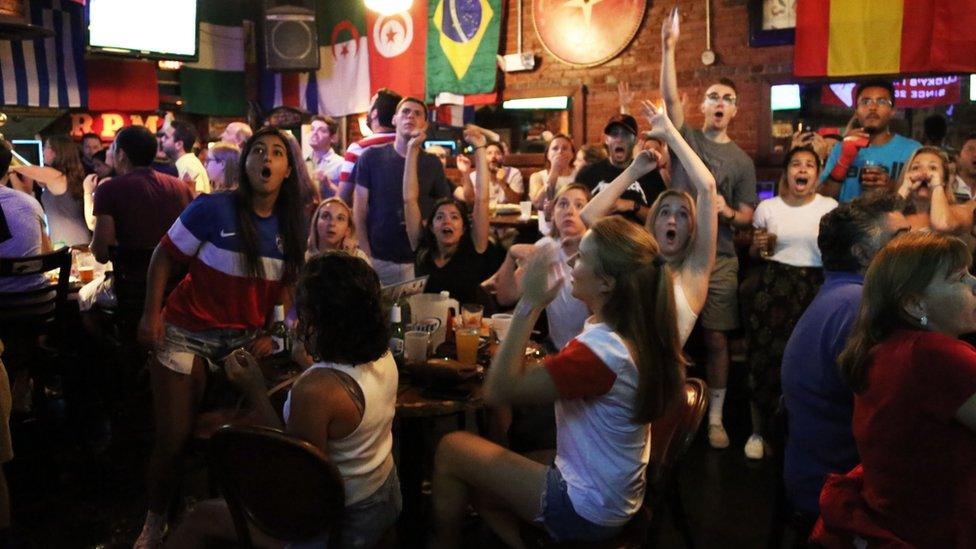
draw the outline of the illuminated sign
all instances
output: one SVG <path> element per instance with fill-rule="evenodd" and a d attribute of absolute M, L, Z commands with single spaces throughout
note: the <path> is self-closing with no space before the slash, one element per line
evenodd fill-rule
<path fill-rule="evenodd" d="M 72 138 L 79 139 L 86 133 L 95 133 L 104 141 L 112 141 L 119 130 L 130 125 L 140 125 L 145 127 L 155 134 L 162 125 L 162 118 L 154 114 L 144 116 L 136 114 L 104 112 L 106 113 L 77 113 L 71 114 L 71 130 L 70 134 Z"/>

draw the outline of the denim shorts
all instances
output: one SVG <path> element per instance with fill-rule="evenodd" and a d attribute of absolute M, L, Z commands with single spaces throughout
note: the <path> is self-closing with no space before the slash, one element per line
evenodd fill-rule
<path fill-rule="evenodd" d="M 326 548 L 339 549 L 362 549 L 374 547 L 380 540 L 389 528 L 395 524 L 402 508 L 400 484 L 395 465 L 384 482 L 372 495 L 346 508 L 335 538 L 330 540 L 328 536 L 311 541 L 288 545 L 288 549 L 322 549 Z"/>
<path fill-rule="evenodd" d="M 622 530 L 624 526 L 605 526 L 594 523 L 577 514 L 568 495 L 567 483 L 556 466 L 552 464 L 547 472 L 545 489 L 541 497 L 541 513 L 534 521 L 544 526 L 553 540 L 558 542 L 571 541 L 587 541 L 594 542 L 608 539 L 616 535 Z"/>
<path fill-rule="evenodd" d="M 168 324 L 165 327 L 164 343 L 155 353 L 156 359 L 165 367 L 179 373 L 190 375 L 195 357 L 202 357 L 212 372 L 221 368 L 219 361 L 236 349 L 247 345 L 260 335 L 260 330 L 218 329 L 194 332 Z"/>

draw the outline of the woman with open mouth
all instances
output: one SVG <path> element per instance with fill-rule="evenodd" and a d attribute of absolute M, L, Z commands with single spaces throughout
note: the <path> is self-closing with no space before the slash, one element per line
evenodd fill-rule
<path fill-rule="evenodd" d="M 945 187 L 955 180 L 949 176 L 949 159 L 941 149 L 934 147 L 921 147 L 911 156 L 906 165 L 898 191 L 899 195 L 908 201 L 906 216 L 913 230 L 930 229 L 937 232 L 962 238 L 972 253 L 976 247 L 976 241 L 972 232 L 974 220 L 974 201 L 969 201 L 962 203 L 957 202 L 954 190 Z"/>
<path fill-rule="evenodd" d="M 328 251 L 343 251 L 353 256 L 358 257 L 371 264 L 369 257 L 358 247 L 355 235 L 355 227 L 351 209 L 340 197 L 331 197 L 321 202 L 313 214 L 309 230 L 308 246 L 306 252 L 306 260 Z"/>
<path fill-rule="evenodd" d="M 150 548 L 160 544 L 165 527 L 167 509 L 177 490 L 177 465 L 192 432 L 194 415 L 201 403 L 209 372 L 222 371 L 222 359 L 236 349 L 245 348 L 258 359 L 272 353 L 272 340 L 269 333 L 276 304 L 291 305 L 291 289 L 303 264 L 306 228 L 296 167 L 304 167 L 290 149 L 285 133 L 270 126 L 257 131 L 243 146 L 239 167 L 241 175 L 236 191 L 201 195 L 185 209 L 154 250 L 148 271 L 145 308 L 137 330 L 140 342 L 156 350 L 149 363 L 156 430 L 148 477 L 149 511 L 141 534 L 133 547 Z M 187 266 L 188 273 L 164 301 L 166 281 L 179 263 Z"/>
<path fill-rule="evenodd" d="M 816 193 L 821 164 L 816 152 L 811 147 L 797 147 L 788 152 L 784 162 L 784 173 L 779 185 L 779 196 L 762 201 L 756 209 L 753 221 L 754 233 L 749 255 L 766 260 L 761 270 L 758 288 L 753 297 L 746 326 L 749 355 L 753 432 L 743 450 L 749 459 L 761 459 L 764 454 L 763 423 L 774 413 L 781 394 L 780 369 L 785 346 L 796 323 L 823 283 L 822 260 L 817 242 L 821 217 L 838 206 L 837 200 Z"/>
<path fill-rule="evenodd" d="M 450 197 L 439 200 L 426 221 L 426 225 L 421 226 L 416 158 L 426 136 L 423 132 L 411 139 L 404 174 L 404 209 L 407 232 L 412 249 L 417 250 L 415 269 L 416 276 L 429 276 L 425 289 L 428 294 L 446 291 L 461 303 L 486 302 L 479 297 L 480 282 L 490 276 L 501 262 L 501 255 L 489 242 L 489 192 L 490 181 L 486 151 L 487 138 L 478 128 L 468 126 L 464 131 L 465 140 L 475 148 L 475 196 L 473 217 L 469 219 L 468 208 L 464 201 Z"/>
<path fill-rule="evenodd" d="M 678 331 L 682 345 L 687 340 L 704 305 L 708 290 L 708 281 L 715 260 L 717 224 L 716 211 L 716 184 L 712 174 L 683 138 L 667 116 L 666 110 L 644 101 L 643 112 L 653 130 L 648 135 L 665 143 L 676 155 L 689 174 L 698 196 L 694 199 L 686 192 L 670 189 L 660 194 L 652 206 L 645 227 L 657 240 L 661 255 L 670 265 L 673 276 Z M 639 153 L 627 169 L 592 199 L 582 213 L 583 221 L 589 226 L 614 211 L 615 202 L 625 190 L 646 173 L 656 168 L 660 161 L 657 151 L 649 149 Z"/>

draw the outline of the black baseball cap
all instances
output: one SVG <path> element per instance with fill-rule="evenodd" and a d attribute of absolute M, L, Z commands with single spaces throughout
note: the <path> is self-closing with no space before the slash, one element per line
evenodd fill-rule
<path fill-rule="evenodd" d="M 635 136 L 638 134 L 638 127 L 635 118 L 629 115 L 623 114 L 617 114 L 610 118 L 604 128 L 603 133 L 608 135 L 614 125 L 619 125 Z"/>

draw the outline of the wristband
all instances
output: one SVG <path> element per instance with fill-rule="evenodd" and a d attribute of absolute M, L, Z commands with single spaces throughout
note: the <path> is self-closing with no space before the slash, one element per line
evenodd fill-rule
<path fill-rule="evenodd" d="M 835 181 L 843 182 L 846 178 L 849 167 L 858 154 L 860 150 L 868 145 L 869 141 L 867 138 L 845 139 L 841 144 L 841 151 L 834 167 L 828 176 Z"/>

